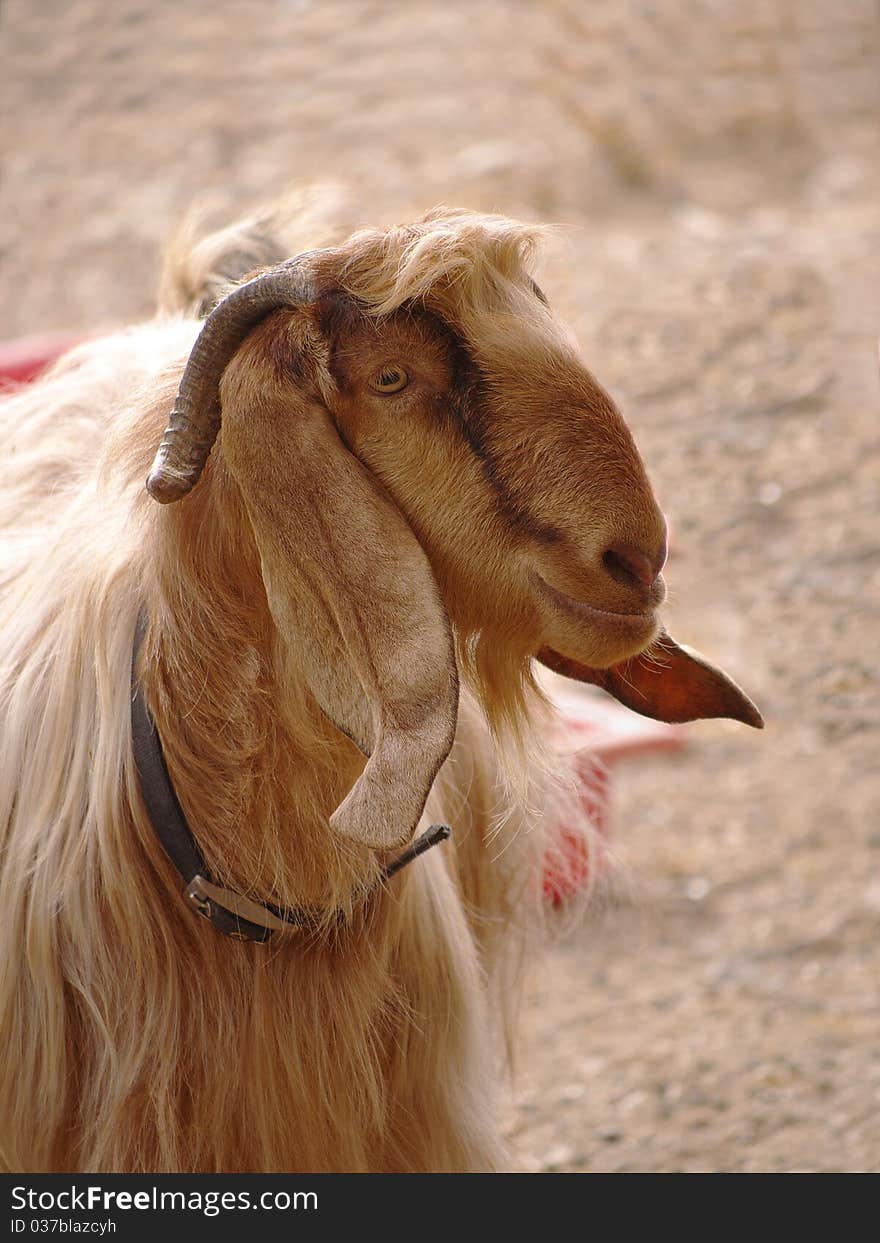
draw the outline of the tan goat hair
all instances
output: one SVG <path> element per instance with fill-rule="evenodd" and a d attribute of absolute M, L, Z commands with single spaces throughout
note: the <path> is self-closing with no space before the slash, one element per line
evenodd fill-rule
<path fill-rule="evenodd" d="M 580 359 L 526 270 L 539 231 L 498 218 L 440 209 L 404 228 L 362 232 L 254 280 L 259 291 L 291 279 L 296 288 L 239 333 L 217 365 L 208 406 L 215 448 L 184 487 L 172 432 L 149 477 L 161 506 L 143 488 L 201 324 L 189 307 L 166 306 L 156 320 L 75 349 L 45 380 L 4 399 L 0 412 L 3 477 L 0 492 L 0 1049 L 0 1167 L 28 1171 L 449 1171 L 505 1168 L 500 1098 L 520 970 L 527 944 L 545 931 L 539 881 L 562 820 L 570 833 L 590 833 L 568 774 L 540 746 L 548 709 L 531 673 L 534 657 L 667 719 L 729 714 L 758 724 L 746 698 L 720 673 L 660 632 L 665 527 L 625 422 Z M 258 901 L 314 911 L 314 926 L 254 944 L 225 939 L 181 901 L 181 879 L 164 854 L 146 814 L 132 757 L 130 667 L 138 610 L 148 623 L 136 671 L 155 719 L 175 791 L 215 880 Z M 227 279 L 284 253 L 247 246 L 249 225 L 180 260 L 166 287 L 208 307 Z M 379 872 L 422 823 L 449 822 L 455 835 L 385 883 Z M 208 320 L 200 341 L 221 321 L 228 298 Z"/>

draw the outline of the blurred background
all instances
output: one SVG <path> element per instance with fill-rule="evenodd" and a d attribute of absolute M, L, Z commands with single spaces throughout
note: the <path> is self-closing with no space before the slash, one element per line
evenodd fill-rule
<path fill-rule="evenodd" d="M 694 725 L 681 755 L 634 759 L 615 772 L 613 845 L 618 867 L 590 921 L 556 950 L 530 990 L 511 1132 L 519 1168 L 530 1170 L 880 1170 L 880 576 L 877 334 L 880 327 L 880 8 L 876 0 L 534 0 L 372 1 L 366 0 L 5 0 L 0 17 L 0 89 L 3 99 L 0 339 L 49 330 L 93 332 L 151 312 L 162 245 L 193 201 L 207 202 L 224 221 L 303 182 L 320 181 L 328 208 L 354 223 L 385 224 L 442 201 L 562 224 L 539 277 L 551 300 L 576 328 L 586 360 L 625 409 L 672 525 L 670 630 L 703 649 L 741 680 L 768 717 L 763 736 L 726 722 Z"/>

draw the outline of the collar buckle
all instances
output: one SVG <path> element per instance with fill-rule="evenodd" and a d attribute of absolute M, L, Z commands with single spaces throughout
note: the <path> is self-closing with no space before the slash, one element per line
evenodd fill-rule
<path fill-rule="evenodd" d="M 268 907 L 212 883 L 201 874 L 196 874 L 187 884 L 184 890 L 185 901 L 194 911 L 213 922 L 215 914 L 219 911 L 269 931 L 281 932 L 304 923 L 300 912 L 288 912 L 289 919 L 285 920 L 273 913 Z M 300 916 L 294 920 L 293 915 Z"/>

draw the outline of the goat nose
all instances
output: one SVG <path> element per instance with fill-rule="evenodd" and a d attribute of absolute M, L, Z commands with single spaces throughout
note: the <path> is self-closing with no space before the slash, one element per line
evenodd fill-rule
<path fill-rule="evenodd" d="M 643 550 L 628 544 L 617 543 L 609 547 L 603 555 L 602 562 L 609 575 L 616 581 L 628 586 L 640 587 L 647 590 L 653 586 L 661 570 L 666 558 L 665 541 L 663 548 L 658 556 L 653 559 Z"/>

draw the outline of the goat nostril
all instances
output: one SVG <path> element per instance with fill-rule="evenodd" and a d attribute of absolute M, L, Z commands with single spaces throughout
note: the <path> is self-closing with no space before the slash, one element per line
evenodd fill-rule
<path fill-rule="evenodd" d="M 659 572 L 655 570 L 651 559 L 643 552 L 630 546 L 618 544 L 611 547 L 603 554 L 602 561 L 606 570 L 614 580 L 628 586 L 637 585 L 647 589 L 653 585 Z"/>

